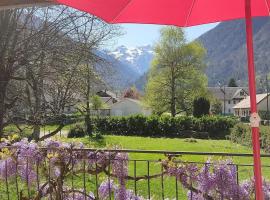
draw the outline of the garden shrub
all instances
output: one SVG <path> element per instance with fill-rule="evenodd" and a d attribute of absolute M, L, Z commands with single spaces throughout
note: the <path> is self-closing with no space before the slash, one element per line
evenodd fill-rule
<path fill-rule="evenodd" d="M 247 124 L 241 123 L 237 123 L 232 129 L 231 131 L 230 138 L 233 142 L 241 144 L 247 146 L 252 146 L 252 140 L 251 129 L 249 125 Z M 261 148 L 265 150 L 266 152 L 270 152 L 270 127 L 268 126 L 262 126 L 264 125 L 260 126 L 260 138 Z"/>
<path fill-rule="evenodd" d="M 261 111 L 260 109 L 259 114 L 262 120 L 270 120 L 270 112 L 268 111 L 269 112 L 265 111 Z"/>
<path fill-rule="evenodd" d="M 85 137 L 86 133 L 83 126 L 80 124 L 75 124 L 75 127 L 71 128 L 69 132 L 68 133 L 67 137 L 70 138 L 74 138 Z"/>
<path fill-rule="evenodd" d="M 235 125 L 236 119 L 231 117 L 217 116 L 205 116 L 198 118 L 187 116 L 169 117 L 171 116 L 151 116 L 133 115 L 135 116 L 123 117 L 115 117 L 95 118 L 92 120 L 97 130 L 104 133 L 116 135 L 121 135 L 159 137 L 175 137 L 182 138 L 193 137 L 202 139 L 211 138 L 220 139 L 224 139 L 230 133 L 230 129 Z"/>
<path fill-rule="evenodd" d="M 196 99 L 195 99 L 193 103 L 193 115 L 196 117 L 201 117 L 205 115 L 208 115 L 209 114 L 210 106 L 210 101 L 207 99 L 203 97 L 201 97 Z"/>

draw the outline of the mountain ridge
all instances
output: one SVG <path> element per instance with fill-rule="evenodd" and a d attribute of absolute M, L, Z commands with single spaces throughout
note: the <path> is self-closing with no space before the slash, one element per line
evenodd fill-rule
<path fill-rule="evenodd" d="M 206 62 L 207 65 L 206 72 L 210 86 L 215 86 L 219 82 L 220 82 L 226 85 L 230 78 L 235 78 L 239 85 L 246 86 L 247 84 L 247 67 L 246 44 L 246 39 L 245 24 L 244 20 L 237 20 L 233 21 L 223 22 L 201 36 L 196 40 L 203 44 L 207 51 Z M 263 17 L 253 19 L 254 48 L 254 55 L 257 74 L 258 79 L 270 70 L 263 66 L 270 62 L 269 54 L 270 52 L 270 35 L 268 34 L 270 30 L 270 22 L 269 18 Z"/>

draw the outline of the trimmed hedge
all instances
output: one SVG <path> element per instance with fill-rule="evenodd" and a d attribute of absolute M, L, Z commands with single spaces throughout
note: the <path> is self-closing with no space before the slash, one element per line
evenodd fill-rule
<path fill-rule="evenodd" d="M 156 116 L 150 116 L 148 117 L 140 115 L 134 115 L 136 116 L 122 117 L 116 117 L 94 118 L 93 122 L 98 131 L 105 133 L 116 135 L 142 136 L 161 137 L 169 137 L 188 138 L 186 137 L 203 138 L 201 139 L 207 138 L 224 139 L 230 133 L 230 129 L 236 124 L 236 119 L 231 117 L 215 116 L 204 116 L 200 118 L 181 116 L 175 118 L 166 116 L 162 117 Z"/>

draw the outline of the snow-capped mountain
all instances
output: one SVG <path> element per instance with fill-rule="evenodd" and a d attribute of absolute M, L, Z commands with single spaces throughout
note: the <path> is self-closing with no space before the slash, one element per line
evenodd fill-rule
<path fill-rule="evenodd" d="M 148 45 L 146 46 L 142 46 L 134 48 L 129 48 L 123 45 L 118 47 L 113 51 L 109 52 L 108 53 L 123 64 L 131 68 L 141 75 L 148 71 L 149 68 L 154 54 L 152 47 L 153 46 Z"/>

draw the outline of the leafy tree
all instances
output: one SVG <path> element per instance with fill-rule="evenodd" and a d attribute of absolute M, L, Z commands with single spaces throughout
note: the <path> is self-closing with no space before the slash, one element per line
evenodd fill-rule
<path fill-rule="evenodd" d="M 217 100 L 214 100 L 211 106 L 211 113 L 217 115 L 222 114 L 222 105 L 220 101 L 216 99 Z"/>
<path fill-rule="evenodd" d="M 150 70 L 148 82 L 146 86 L 146 91 L 145 100 L 148 105 L 152 107 L 153 111 L 158 114 L 161 114 L 165 112 L 170 112 L 173 117 L 177 114 L 181 112 L 192 113 L 192 105 L 195 97 L 202 96 L 206 92 L 207 79 L 203 72 L 204 66 L 203 59 L 206 52 L 199 42 L 195 42 L 187 43 L 185 39 L 182 28 L 170 27 L 165 28 L 161 29 L 161 39 L 154 48 L 155 56 Z"/>
<path fill-rule="evenodd" d="M 101 109 L 103 107 L 103 103 L 101 99 L 98 95 L 94 95 L 91 99 L 92 104 L 92 108 L 95 110 Z"/>
<path fill-rule="evenodd" d="M 236 82 L 234 78 L 232 78 L 229 80 L 228 87 L 238 87 L 238 84 L 237 86 Z"/>
<path fill-rule="evenodd" d="M 203 115 L 207 115 L 209 114 L 210 106 L 210 101 L 207 99 L 203 97 L 201 97 L 196 99 L 195 99 L 193 103 L 193 115 L 196 117 L 202 117 Z"/>
<path fill-rule="evenodd" d="M 138 91 L 135 86 L 134 86 L 130 88 L 125 91 L 123 96 L 124 98 L 139 99 L 140 97 L 140 95 Z"/>

